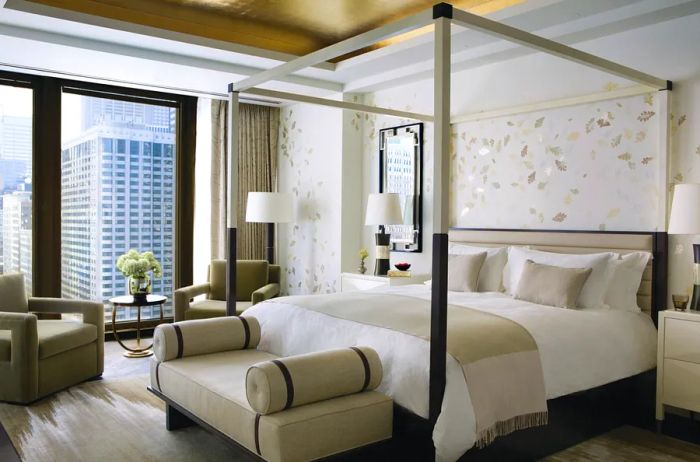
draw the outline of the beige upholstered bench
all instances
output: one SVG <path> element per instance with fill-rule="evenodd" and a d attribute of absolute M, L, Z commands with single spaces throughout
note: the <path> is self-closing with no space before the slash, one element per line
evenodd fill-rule
<path fill-rule="evenodd" d="M 188 321 L 158 326 L 154 335 L 155 356 L 151 365 L 151 391 L 166 401 L 166 425 L 169 430 L 196 423 L 215 431 L 262 458 L 271 461 L 308 461 L 333 455 L 391 438 L 392 434 L 393 402 L 388 396 L 373 390 L 382 380 L 382 365 L 375 351 L 366 347 L 354 347 L 283 358 L 255 349 L 260 339 L 260 326 L 253 317 L 227 317 Z"/>

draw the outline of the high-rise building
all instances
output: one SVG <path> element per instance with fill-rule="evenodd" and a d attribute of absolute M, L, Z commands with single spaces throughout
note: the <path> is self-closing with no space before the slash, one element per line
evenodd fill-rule
<path fill-rule="evenodd" d="M 31 191 L 19 191 L 2 194 L 2 260 L 4 272 L 22 272 L 25 276 L 25 286 L 28 292 L 31 293 L 32 276 L 31 272 L 32 250 L 32 216 Z"/>
<path fill-rule="evenodd" d="M 163 278 L 153 278 L 153 292 L 172 294 L 174 226 L 174 179 L 175 133 L 170 127 L 170 108 L 88 97 L 83 97 L 83 130 L 80 136 L 64 144 L 62 154 L 62 295 L 67 298 L 86 298 L 104 301 L 113 296 L 127 293 L 126 280 L 116 268 L 116 258 L 132 248 L 141 251 L 152 250 L 163 267 Z M 120 313 L 121 318 L 130 316 L 134 313 Z"/>
<path fill-rule="evenodd" d="M 32 118 L 28 117 L 11 116 L 0 114 L 0 210 L 5 210 L 2 206 L 6 195 L 11 196 L 14 191 L 26 191 L 31 177 L 32 137 Z M 0 236 L 3 240 L 0 244 L 0 273 L 25 270 L 28 290 L 30 289 L 31 279 L 31 240 L 24 246 L 28 248 L 26 266 L 21 268 L 18 260 L 12 260 L 20 255 L 18 246 L 27 236 L 31 237 L 31 218 L 24 225 L 26 229 L 16 226 L 4 227 L 5 212 L 0 212 L 2 219 L 0 219 Z M 20 196 L 28 203 L 27 207 L 31 208 L 31 193 L 23 194 L 7 200 L 10 207 L 16 207 Z M 10 255 L 5 259 L 5 248 L 15 251 L 14 256 Z M 13 210 L 8 216 L 8 220 L 17 214 L 17 210 Z M 5 243 L 5 239 L 10 239 L 11 243 Z"/>

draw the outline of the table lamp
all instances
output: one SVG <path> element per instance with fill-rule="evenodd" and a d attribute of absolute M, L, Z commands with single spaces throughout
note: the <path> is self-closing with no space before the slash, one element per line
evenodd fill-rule
<path fill-rule="evenodd" d="M 668 234 L 679 234 L 696 235 L 700 234 L 700 184 L 677 184 L 674 189 L 673 199 L 668 229 Z M 700 310 L 700 244 L 693 243 L 694 267 L 694 281 L 693 292 L 690 304 L 689 309 L 694 310 Z"/>
<path fill-rule="evenodd" d="M 385 232 L 385 225 L 403 224 L 399 195 L 395 193 L 374 193 L 369 195 L 366 212 L 365 225 L 372 226 L 379 225 L 379 233 L 375 233 L 376 252 L 374 275 L 386 275 L 390 268 L 390 234 Z"/>
<path fill-rule="evenodd" d="M 287 223 L 292 221 L 292 197 L 290 193 L 272 192 L 249 192 L 247 197 L 246 220 L 248 222 L 267 223 L 267 239 L 266 254 L 267 260 L 270 264 L 274 263 L 275 231 L 274 227 L 275 223 Z"/>

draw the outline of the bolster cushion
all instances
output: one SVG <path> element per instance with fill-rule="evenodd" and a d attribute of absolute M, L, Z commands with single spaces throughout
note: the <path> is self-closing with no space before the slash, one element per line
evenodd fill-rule
<path fill-rule="evenodd" d="M 369 347 L 350 347 L 281 358 L 255 364 L 248 369 L 246 380 L 246 392 L 248 401 L 252 409 L 263 415 L 269 414 L 298 406 L 373 389 L 380 385 L 382 378 L 382 365 L 377 353 Z"/>
<path fill-rule="evenodd" d="M 163 362 L 184 357 L 251 348 L 256 348 L 260 340 L 260 325 L 254 317 L 220 317 L 216 318 L 184 321 L 171 324 L 161 324 L 154 330 L 154 354 L 159 362 Z"/>

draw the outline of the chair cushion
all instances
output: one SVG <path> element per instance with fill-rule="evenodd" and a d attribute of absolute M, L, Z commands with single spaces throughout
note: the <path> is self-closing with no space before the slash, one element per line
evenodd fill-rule
<path fill-rule="evenodd" d="M 9 312 L 24 313 L 28 313 L 28 301 L 24 283 L 24 275 L 20 273 L 12 273 L 8 274 L 0 275 L 0 311 Z"/>
<path fill-rule="evenodd" d="M 213 260 L 210 262 L 209 269 L 208 280 L 210 284 L 210 291 L 208 296 L 210 299 L 223 301 L 226 300 L 226 260 Z"/>
<path fill-rule="evenodd" d="M 269 263 L 264 260 L 240 260 L 237 262 L 236 281 L 236 301 L 252 301 L 252 294 L 255 290 L 259 289 L 268 284 L 269 276 Z"/>
<path fill-rule="evenodd" d="M 97 327 L 93 325 L 70 321 L 54 320 L 38 320 L 37 327 L 39 351 L 39 359 L 44 359 L 84 345 L 87 345 L 97 340 Z"/>
<path fill-rule="evenodd" d="M 251 365 L 276 358 L 271 354 L 256 350 L 239 350 L 184 358 L 162 363 L 152 362 L 151 373 L 151 385 L 201 419 L 255 453 L 270 461 L 293 461 L 314 460 L 392 437 L 392 399 L 378 392 L 364 392 L 315 403 L 256 418 L 256 413 L 250 407 L 246 398 L 246 373 Z M 256 443 L 256 420 L 258 420 L 258 438 Z"/>
<path fill-rule="evenodd" d="M 226 301 L 206 299 L 193 302 L 185 312 L 185 320 L 202 319 L 225 316 L 226 312 Z M 241 313 L 251 306 L 252 302 L 236 302 L 236 310 L 239 315 Z"/>

